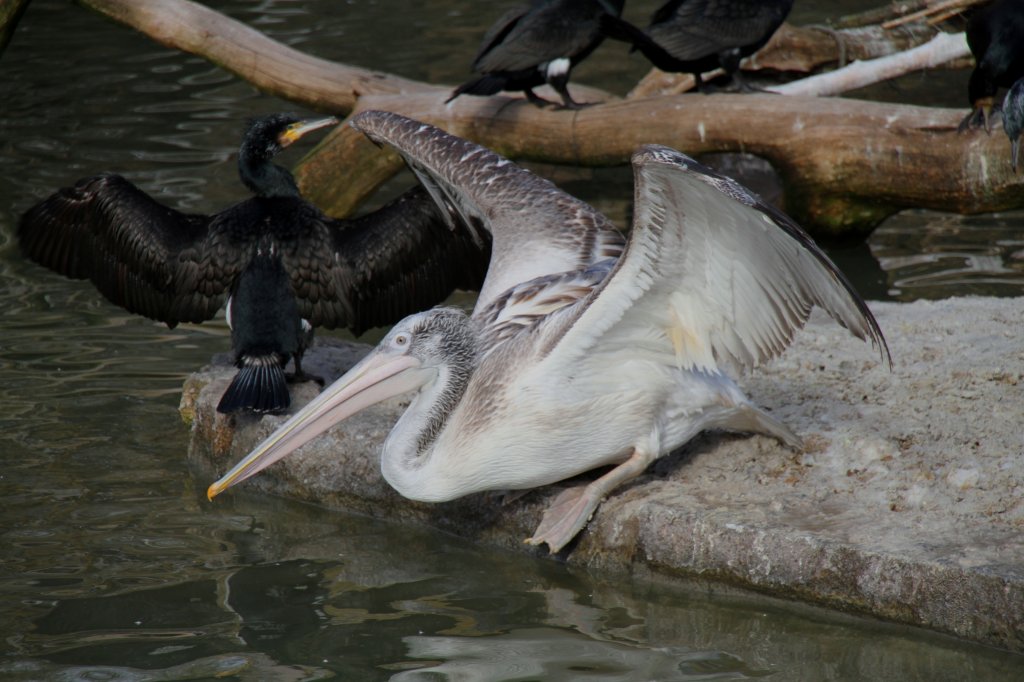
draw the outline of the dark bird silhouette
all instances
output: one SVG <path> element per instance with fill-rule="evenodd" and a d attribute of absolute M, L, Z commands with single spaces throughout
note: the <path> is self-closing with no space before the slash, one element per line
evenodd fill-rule
<path fill-rule="evenodd" d="M 539 0 L 530 7 L 518 7 L 507 12 L 486 33 L 471 68 L 482 76 L 457 87 L 446 103 L 463 94 L 492 95 L 502 91 L 523 91 L 531 102 L 539 106 L 552 104 L 534 93 L 532 89 L 548 83 L 560 94 L 565 108 L 580 108 L 570 95 L 567 86 L 571 70 L 594 51 L 603 39 L 600 28 L 601 15 L 619 16 L 625 0 Z"/>
<path fill-rule="evenodd" d="M 1006 94 L 1002 107 L 1002 117 L 1004 130 L 1009 138 L 1011 146 L 1011 162 L 1014 173 L 1018 170 L 1020 139 L 1021 134 L 1024 129 L 1024 77 L 1015 83 Z"/>
<path fill-rule="evenodd" d="M 213 215 L 186 214 L 164 206 L 118 174 L 104 174 L 83 180 L 48 197 L 22 215 L 18 231 L 22 251 L 32 260 L 67 277 L 90 280 L 111 303 L 173 327 L 182 322 L 201 322 L 212 318 L 228 298 L 227 314 L 238 373 L 217 407 L 222 412 L 250 409 L 261 412 L 278 411 L 290 405 L 284 368 L 291 358 L 295 367 L 294 379 L 305 379 L 300 362 L 314 327 L 349 327 L 356 335 L 371 327 L 388 324 L 443 300 L 454 288 L 478 288 L 487 267 L 490 235 L 471 233 L 467 226 L 447 222 L 424 189 L 417 187 L 373 213 L 353 219 L 332 219 L 301 197 L 292 173 L 271 161 L 278 152 L 307 133 L 336 123 L 336 119 L 305 120 L 284 113 L 253 120 L 241 144 L 238 166 L 242 181 L 255 195 Z"/>
<path fill-rule="evenodd" d="M 991 4 L 980 8 L 971 14 L 966 31 L 967 42 L 977 62 L 968 82 L 968 97 L 973 109 L 958 126 L 961 132 L 972 127 L 984 126 L 987 131 L 991 131 L 990 117 L 998 90 L 1002 88 L 1010 88 L 1016 81 L 1024 76 L 1024 0 L 997 0 Z"/>
<path fill-rule="evenodd" d="M 656 67 L 667 72 L 691 73 L 695 78 L 698 90 L 704 90 L 701 74 L 720 67 L 745 89 L 750 89 L 739 75 L 739 62 L 763 47 L 786 18 L 793 5 L 793 0 L 670 0 L 653 14 L 649 25 L 644 31 L 618 17 L 602 18 L 602 29 L 609 38 L 629 42 Z"/>

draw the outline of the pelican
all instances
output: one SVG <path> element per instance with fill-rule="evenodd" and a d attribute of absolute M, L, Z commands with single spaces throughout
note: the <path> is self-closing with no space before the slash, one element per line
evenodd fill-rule
<path fill-rule="evenodd" d="M 884 359 L 890 357 L 883 335 L 869 309 L 830 260 L 792 220 L 732 180 L 665 146 L 645 145 L 634 153 L 635 213 L 628 244 L 600 212 L 491 151 L 428 125 L 392 113 L 364 112 L 350 123 L 375 141 L 398 149 L 433 197 L 455 218 L 489 229 L 494 243 L 488 271 L 472 315 L 446 306 L 415 314 L 398 323 L 372 352 L 294 416 L 208 489 L 209 499 L 281 459 L 334 424 L 390 396 L 413 392 L 412 401 L 385 441 L 381 457 L 382 475 L 401 495 L 418 501 L 442 502 L 480 491 L 533 489 L 600 467 L 612 467 L 593 482 L 560 492 L 528 542 L 560 551 L 584 526 L 607 494 L 707 428 L 766 434 L 796 449 L 801 440 L 785 425 L 752 403 L 725 370 L 752 368 L 780 354 L 817 304 L 857 337 L 873 342 Z"/>

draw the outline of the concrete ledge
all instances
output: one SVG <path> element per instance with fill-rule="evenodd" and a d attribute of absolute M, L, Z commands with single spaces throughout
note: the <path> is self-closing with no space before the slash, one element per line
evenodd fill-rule
<path fill-rule="evenodd" d="M 564 558 L 612 574 L 654 574 L 716 580 L 768 593 L 928 628 L 1016 652 L 1024 652 L 1024 299 L 963 298 L 934 302 L 872 305 L 891 347 L 896 367 L 891 374 L 867 348 L 828 320 L 815 317 L 785 356 L 741 382 L 758 405 L 771 409 L 806 440 L 806 452 L 794 453 L 765 438 L 710 433 L 657 463 L 637 481 L 610 495 Z M 544 551 L 524 545 L 559 486 L 544 488 L 505 504 L 498 495 L 477 495 L 439 506 L 408 502 L 391 490 L 379 475 L 379 447 L 406 403 L 395 401 L 364 412 L 243 485 L 248 489 L 309 501 L 326 507 L 439 528 L 490 545 L 543 555 Z M 213 411 L 234 370 L 216 363 L 187 379 L 180 411 L 192 430 L 189 456 L 204 487 L 284 421 L 279 417 L 226 419 Z M 333 380 L 365 352 L 366 347 L 325 340 L 308 355 L 303 367 Z M 305 404 L 316 391 L 307 383 L 293 391 L 295 405 Z"/>

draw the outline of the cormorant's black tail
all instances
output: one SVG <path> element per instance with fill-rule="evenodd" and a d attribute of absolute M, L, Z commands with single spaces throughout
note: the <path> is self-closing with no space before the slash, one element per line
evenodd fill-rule
<path fill-rule="evenodd" d="M 450 97 L 445 101 L 445 105 L 464 93 L 481 96 L 487 96 L 497 94 L 503 90 L 507 80 L 504 76 L 496 74 L 486 74 L 481 77 L 458 86 L 452 93 Z"/>
<path fill-rule="evenodd" d="M 246 356 L 240 359 L 240 369 L 218 403 L 217 411 L 226 414 L 246 409 L 261 413 L 281 411 L 290 406 L 290 398 L 284 368 L 276 355 L 268 356 Z"/>

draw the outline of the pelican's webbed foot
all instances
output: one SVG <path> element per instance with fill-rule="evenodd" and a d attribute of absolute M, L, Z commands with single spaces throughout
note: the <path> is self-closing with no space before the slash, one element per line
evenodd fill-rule
<path fill-rule="evenodd" d="M 537 545 L 547 543 L 552 554 L 558 552 L 579 533 L 596 510 L 602 499 L 589 490 L 592 485 L 578 486 L 563 490 L 545 512 L 541 522 L 533 536 L 524 541 L 528 544 Z"/>
<path fill-rule="evenodd" d="M 524 542 L 534 545 L 548 544 L 551 553 L 556 553 L 569 543 L 583 528 L 590 519 L 606 495 L 613 489 L 643 472 L 656 456 L 634 448 L 626 460 L 621 464 L 588 485 L 566 489 L 559 494 L 545 513 L 540 524 L 532 537 Z"/>

